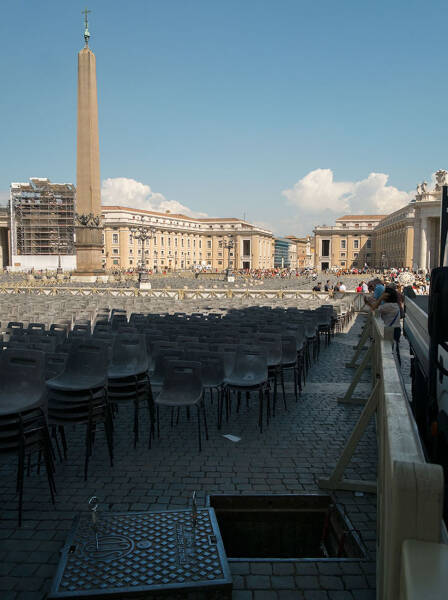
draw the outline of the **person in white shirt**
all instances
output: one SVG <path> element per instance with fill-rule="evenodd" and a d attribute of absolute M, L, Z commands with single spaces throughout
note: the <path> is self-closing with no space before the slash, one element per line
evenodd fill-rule
<path fill-rule="evenodd" d="M 364 282 L 362 282 L 362 289 L 363 293 L 368 293 L 368 287 L 366 283 Z"/>
<path fill-rule="evenodd" d="M 346 287 L 344 283 L 340 282 L 339 287 L 339 291 L 344 292 L 346 291 Z"/>

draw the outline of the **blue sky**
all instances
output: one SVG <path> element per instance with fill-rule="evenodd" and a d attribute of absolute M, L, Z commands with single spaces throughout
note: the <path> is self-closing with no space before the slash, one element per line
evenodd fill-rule
<path fill-rule="evenodd" d="M 107 201 L 125 197 L 139 205 L 158 208 L 180 203 L 192 211 L 217 216 L 243 216 L 265 224 L 281 234 L 304 234 L 315 224 L 331 221 L 342 209 L 384 213 L 406 202 L 408 192 L 438 169 L 448 167 L 444 140 L 447 97 L 445 24 L 448 14 L 445 2 L 384 1 L 216 0 L 136 0 L 126 3 L 110 0 L 89 0 L 91 47 L 96 54 L 99 99 L 101 171 Z M 11 181 L 26 180 L 31 176 L 46 176 L 55 181 L 76 181 L 76 55 L 83 44 L 82 10 L 86 1 L 16 0 L 2 5 L 1 31 L 3 46 L 0 62 L 2 76 L 1 115 L 0 191 L 5 195 Z"/>

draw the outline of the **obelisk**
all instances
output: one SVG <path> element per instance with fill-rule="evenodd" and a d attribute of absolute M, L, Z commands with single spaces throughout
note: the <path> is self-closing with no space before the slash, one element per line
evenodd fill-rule
<path fill-rule="evenodd" d="M 71 279 L 77 280 L 95 282 L 98 276 L 104 274 L 102 266 L 102 254 L 103 240 L 101 224 L 100 168 L 99 155 L 98 115 L 96 73 L 96 61 L 95 56 L 88 46 L 90 35 L 88 28 L 88 9 L 84 11 L 85 18 L 84 47 L 78 54 L 78 105 L 77 156 L 76 211 L 75 221 L 77 267 Z"/>

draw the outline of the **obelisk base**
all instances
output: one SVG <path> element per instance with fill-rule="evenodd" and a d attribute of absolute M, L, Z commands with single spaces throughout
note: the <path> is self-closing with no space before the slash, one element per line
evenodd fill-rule
<path fill-rule="evenodd" d="M 71 276 L 71 281 L 82 283 L 95 283 L 98 281 L 108 281 L 108 277 L 105 273 L 102 267 L 102 251 L 103 247 L 102 238 L 102 230 L 100 227 L 84 226 L 78 226 L 76 230 L 77 267 Z"/>

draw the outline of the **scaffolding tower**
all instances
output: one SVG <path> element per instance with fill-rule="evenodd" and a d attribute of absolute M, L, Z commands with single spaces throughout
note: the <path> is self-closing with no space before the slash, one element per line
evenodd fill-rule
<path fill-rule="evenodd" d="M 74 225 L 75 205 L 75 185 L 68 183 L 52 183 L 46 178 L 31 178 L 29 183 L 12 183 L 10 199 L 11 239 L 12 254 L 17 255 L 75 255 Z"/>

